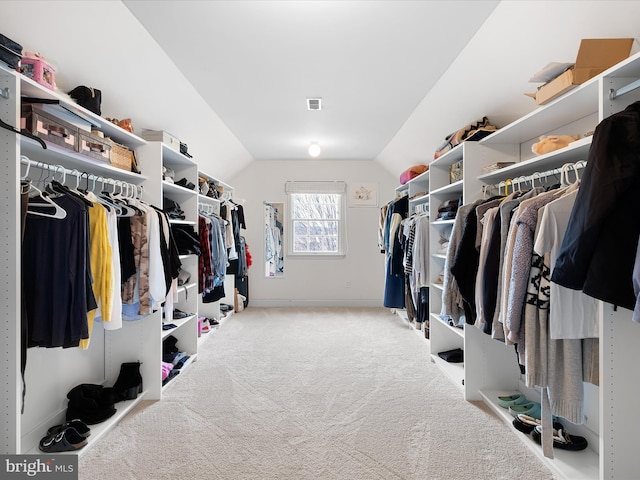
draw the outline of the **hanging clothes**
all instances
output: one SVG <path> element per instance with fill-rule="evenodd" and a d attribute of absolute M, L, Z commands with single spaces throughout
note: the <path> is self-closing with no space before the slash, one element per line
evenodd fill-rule
<path fill-rule="evenodd" d="M 633 310 L 636 302 L 632 281 L 634 264 L 640 233 L 640 144 L 640 102 L 634 102 L 624 110 L 602 120 L 595 129 L 585 169 L 578 194 L 551 278 L 553 282 L 568 288 L 579 290 L 597 299 Z"/>

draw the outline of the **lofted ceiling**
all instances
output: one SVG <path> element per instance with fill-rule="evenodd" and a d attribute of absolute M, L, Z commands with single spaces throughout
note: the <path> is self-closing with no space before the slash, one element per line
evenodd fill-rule
<path fill-rule="evenodd" d="M 501 1 L 367 1 L 278 1 L 96 0 L 81 2 L 70 0 L 3 0 L 0 32 L 22 44 L 29 51 L 40 51 L 56 68 L 56 82 L 63 93 L 78 85 L 89 85 L 103 90 L 103 115 L 120 118 L 131 117 L 137 132 L 144 128 L 169 131 L 188 144 L 190 151 L 206 171 L 229 180 L 256 160 L 308 160 L 307 146 L 316 141 L 323 147 L 320 159 L 376 161 L 395 176 L 412 164 L 429 162 L 435 149 L 445 135 L 485 115 L 500 127 L 537 108 L 533 101 L 522 94 L 536 89 L 527 79 L 549 61 L 574 61 L 581 38 L 616 37 L 640 37 L 640 1 L 505 0 Z M 306 111 L 306 97 L 323 97 L 323 111 Z"/>
<path fill-rule="evenodd" d="M 497 5 L 497 1 L 193 1 L 169 2 L 125 0 L 125 4 L 196 89 L 256 160 L 271 159 L 284 160 L 306 158 L 309 144 L 316 141 L 321 147 L 323 159 L 374 159 L 388 143 Z M 307 111 L 307 97 L 321 97 L 323 110 Z"/>

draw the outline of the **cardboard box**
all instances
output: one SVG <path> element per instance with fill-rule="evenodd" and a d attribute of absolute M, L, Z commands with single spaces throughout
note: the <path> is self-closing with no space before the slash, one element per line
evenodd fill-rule
<path fill-rule="evenodd" d="M 630 56 L 634 38 L 621 38 L 617 39 L 582 39 L 574 67 L 566 71 L 554 79 L 540 87 L 533 97 L 539 105 L 543 105 L 619 63 Z"/>

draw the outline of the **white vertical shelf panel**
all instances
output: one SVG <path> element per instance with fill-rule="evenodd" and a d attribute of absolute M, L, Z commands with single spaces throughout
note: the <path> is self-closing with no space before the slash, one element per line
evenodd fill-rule
<path fill-rule="evenodd" d="M 4 274 L 0 304 L 2 319 L 0 323 L 0 362 L 0 370 L 4 387 L 0 396 L 0 403 L 3 407 L 0 416 L 0 453 L 6 454 L 20 452 L 21 422 L 21 398 L 22 384 L 20 372 L 21 346 L 20 321 L 20 263 L 21 241 L 19 193 L 19 140 L 17 135 L 4 129 L 0 129 L 0 180 L 1 218 L 2 222 L 1 235 L 0 257 Z M 0 68 L 0 90 L 8 91 L 9 99 L 0 97 L 0 117 L 4 122 L 14 126 L 19 126 L 19 114 L 16 99 L 20 94 L 19 83 L 15 73 L 7 72 L 4 68 Z"/>

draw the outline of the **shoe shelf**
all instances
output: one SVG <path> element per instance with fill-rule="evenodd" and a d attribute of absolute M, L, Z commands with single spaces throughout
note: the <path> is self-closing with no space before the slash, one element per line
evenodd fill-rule
<path fill-rule="evenodd" d="M 431 353 L 431 359 L 440 369 L 452 382 L 461 392 L 464 392 L 464 363 L 453 363 L 447 362 L 438 356 L 436 351 L 435 353 Z"/>
<path fill-rule="evenodd" d="M 431 313 L 430 316 L 432 320 L 431 323 L 433 329 L 433 323 L 436 322 L 443 325 L 443 327 L 449 330 L 454 334 L 458 336 L 464 340 L 464 329 L 452 326 L 441 318 L 440 316 L 435 313 Z"/>
<path fill-rule="evenodd" d="M 180 369 L 179 368 L 180 373 L 167 382 L 162 388 L 163 393 L 166 392 L 169 387 L 175 383 L 176 379 L 179 379 L 184 373 L 191 365 L 193 363 L 197 360 L 197 353 L 189 354 L 189 360 L 188 358 Z"/>
<path fill-rule="evenodd" d="M 163 324 L 173 324 L 177 327 L 169 330 L 162 330 L 162 339 L 163 339 L 175 332 L 181 327 L 191 321 L 197 318 L 197 315 L 194 314 L 189 316 L 182 319 L 175 319 L 172 321 L 164 321 Z"/>
<path fill-rule="evenodd" d="M 588 438 L 590 447 L 581 451 L 570 451 L 554 449 L 554 458 L 550 459 L 545 457 L 540 446 L 528 435 L 521 432 L 512 425 L 513 418 L 507 409 L 501 407 L 498 402 L 498 396 L 509 395 L 517 392 L 513 390 L 481 390 L 480 395 L 485 403 L 497 416 L 511 427 L 514 433 L 543 463 L 561 478 L 572 479 L 599 479 L 599 454 L 592 449 L 593 441 Z M 568 433 L 572 434 L 571 425 L 559 419 L 561 423 L 566 426 Z"/>
<path fill-rule="evenodd" d="M 105 421 L 98 424 L 90 425 L 91 433 L 87 440 L 87 445 L 79 450 L 64 452 L 56 452 L 55 455 L 77 455 L 81 457 L 90 450 L 94 443 L 98 442 L 110 430 L 135 408 L 139 403 L 143 401 L 147 392 L 143 391 L 142 393 L 138 394 L 137 398 L 132 400 L 127 400 L 115 403 L 116 413 Z M 38 440 L 36 447 L 25 453 L 31 455 L 42 455 L 46 453 L 41 451 L 37 445 L 40 441 Z M 39 435 L 41 439 L 46 433 L 46 431 Z"/>
<path fill-rule="evenodd" d="M 165 192 L 169 192 L 176 195 L 191 196 L 195 196 L 196 192 L 195 191 L 179 185 L 163 180 L 162 183 L 164 193 Z"/>

